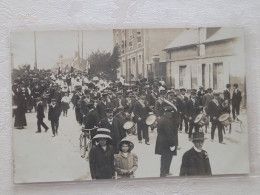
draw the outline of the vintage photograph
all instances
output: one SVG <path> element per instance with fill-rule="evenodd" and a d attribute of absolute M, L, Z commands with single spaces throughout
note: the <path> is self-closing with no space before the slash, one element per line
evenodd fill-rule
<path fill-rule="evenodd" d="M 77 181 L 111 179 L 117 180 L 138 178 L 202 176 L 245 174 L 249 172 L 247 114 L 246 71 L 243 28 L 211 27 L 199 27 L 201 28 L 125 29 L 81 31 L 63 31 L 11 32 L 11 55 L 13 138 L 13 158 L 14 183 Z"/>

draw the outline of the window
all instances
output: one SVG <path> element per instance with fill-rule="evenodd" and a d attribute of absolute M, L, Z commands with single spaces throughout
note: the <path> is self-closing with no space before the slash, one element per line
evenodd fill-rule
<path fill-rule="evenodd" d="M 133 40 L 133 33 L 132 29 L 129 29 L 129 49 L 132 49 L 133 47 L 132 38 Z"/>
<path fill-rule="evenodd" d="M 119 35 L 117 31 L 116 34 L 116 45 L 119 45 Z"/>
<path fill-rule="evenodd" d="M 138 46 L 142 45 L 141 32 L 142 31 L 137 31 L 137 44 Z"/>
<path fill-rule="evenodd" d="M 202 85 L 206 88 L 207 87 L 206 84 L 206 64 L 202 64 Z"/>
<path fill-rule="evenodd" d="M 186 65 L 182 66 L 180 66 L 179 69 L 179 84 L 180 88 L 183 87 L 184 87 L 184 85 L 186 74 Z"/>
<path fill-rule="evenodd" d="M 205 56 L 205 45 L 204 44 L 200 44 L 199 47 L 199 56 L 201 57 Z"/>
<path fill-rule="evenodd" d="M 213 89 L 216 90 L 220 90 L 224 89 L 225 85 L 224 87 L 224 75 L 223 64 L 222 62 L 220 63 L 214 63 L 213 66 Z"/>
<path fill-rule="evenodd" d="M 197 72 L 197 65 L 192 65 L 191 68 L 191 88 L 193 89 L 197 89 L 198 87 L 197 83 L 198 85 Z"/>
<path fill-rule="evenodd" d="M 121 52 L 124 53 L 125 51 L 126 43 L 125 34 L 125 30 L 121 30 L 121 38 L 122 36 L 121 45 Z"/>

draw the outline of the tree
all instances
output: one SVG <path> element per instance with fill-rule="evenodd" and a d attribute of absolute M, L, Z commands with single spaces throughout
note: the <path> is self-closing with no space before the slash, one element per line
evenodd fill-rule
<path fill-rule="evenodd" d="M 111 56 L 110 57 L 109 63 L 110 67 L 111 75 L 113 80 L 116 80 L 117 74 L 117 69 L 118 69 L 120 65 L 119 58 L 120 53 L 119 51 L 119 47 L 117 46 L 115 46 L 113 50 L 113 52 Z"/>
<path fill-rule="evenodd" d="M 88 61 L 90 65 L 90 69 L 89 72 L 90 76 L 96 76 L 102 74 L 103 76 L 113 80 L 115 80 L 117 75 L 117 69 L 120 65 L 119 60 L 119 50 L 117 46 L 113 48 L 113 53 L 102 51 L 104 52 L 102 52 L 98 50 L 96 52 L 92 52 L 88 58 Z"/>

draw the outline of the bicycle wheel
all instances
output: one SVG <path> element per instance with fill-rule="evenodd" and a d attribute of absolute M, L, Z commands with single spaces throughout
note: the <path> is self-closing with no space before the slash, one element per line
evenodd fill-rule
<path fill-rule="evenodd" d="M 83 134 L 81 134 L 80 137 L 80 153 L 82 158 L 84 158 L 86 153 L 85 138 Z"/>

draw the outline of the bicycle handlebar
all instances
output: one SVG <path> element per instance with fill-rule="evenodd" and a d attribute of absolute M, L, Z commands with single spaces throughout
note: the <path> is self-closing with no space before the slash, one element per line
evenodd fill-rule
<path fill-rule="evenodd" d="M 85 129 L 83 126 L 81 130 L 84 131 L 91 131 L 97 129 L 98 129 L 98 127 L 94 127 L 90 129 Z"/>

